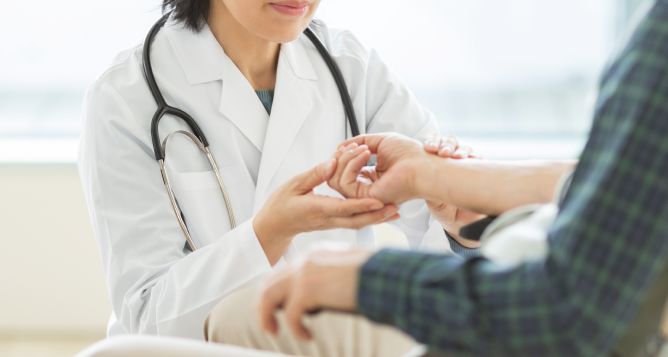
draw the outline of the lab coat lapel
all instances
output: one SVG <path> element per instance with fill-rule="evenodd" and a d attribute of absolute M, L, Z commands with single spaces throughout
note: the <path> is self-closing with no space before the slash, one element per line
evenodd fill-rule
<path fill-rule="evenodd" d="M 165 27 L 168 38 L 173 47 L 190 85 L 194 85 L 222 79 L 223 85 L 219 111 L 239 129 L 258 149 L 262 151 L 268 123 L 268 115 L 252 87 L 230 58 L 226 54 L 207 25 L 197 35 L 171 19 Z"/>
<path fill-rule="evenodd" d="M 222 114 L 229 120 L 262 152 L 264 151 L 264 146 L 269 116 L 253 88 L 229 57 L 225 56 L 224 61 L 225 74 L 223 80 L 222 96 L 219 109 Z"/>
<path fill-rule="evenodd" d="M 309 113 L 312 107 L 311 92 L 308 82 L 318 79 L 302 44 L 299 39 L 294 42 L 282 45 L 277 72 L 277 77 L 274 97 L 270 119 L 264 144 L 264 149 L 260 167 L 255 198 L 254 213 L 258 212 L 266 200 L 268 195 L 267 189 L 286 154 L 296 138 L 298 133 Z"/>

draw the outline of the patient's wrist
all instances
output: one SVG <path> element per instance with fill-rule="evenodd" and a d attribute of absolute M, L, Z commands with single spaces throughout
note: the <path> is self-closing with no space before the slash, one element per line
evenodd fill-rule
<path fill-rule="evenodd" d="M 447 199 L 443 199 L 447 196 L 447 190 L 445 177 L 447 177 L 448 163 L 451 159 L 444 159 L 437 156 L 436 155 L 426 154 L 426 157 L 420 161 L 418 173 L 415 179 L 415 184 L 414 191 L 418 198 L 427 199 L 447 203 Z"/>

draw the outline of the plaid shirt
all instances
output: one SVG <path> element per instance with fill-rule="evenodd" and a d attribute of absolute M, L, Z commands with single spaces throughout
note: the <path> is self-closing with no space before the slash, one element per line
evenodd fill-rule
<path fill-rule="evenodd" d="M 366 263 L 361 272 L 358 296 L 359 312 L 376 321 L 397 326 L 434 350 L 452 356 L 604 356 L 628 325 L 642 301 L 648 288 L 664 265 L 668 250 L 668 0 L 657 0 L 626 45 L 604 72 L 591 135 L 569 189 L 561 205 L 559 215 L 549 232 L 550 254 L 543 260 L 510 268 L 502 268 L 482 258 L 462 259 L 458 257 L 389 250 L 379 252 Z"/>

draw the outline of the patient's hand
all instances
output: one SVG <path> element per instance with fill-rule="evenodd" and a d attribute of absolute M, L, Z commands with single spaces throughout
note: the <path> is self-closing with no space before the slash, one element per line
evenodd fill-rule
<path fill-rule="evenodd" d="M 483 158 L 468 146 L 460 145 L 458 139 L 453 135 L 443 136 L 436 134 L 431 134 L 425 139 L 424 146 L 417 141 L 399 134 L 388 133 L 386 134 L 366 135 L 353 138 L 341 144 L 338 150 L 333 156 L 338 162 L 337 169 L 328 182 L 330 186 L 348 198 L 374 197 L 390 199 L 389 192 L 379 192 L 400 185 L 406 191 L 403 196 L 414 194 L 411 189 L 416 187 L 417 181 L 417 176 L 426 174 L 425 170 L 417 167 L 426 163 L 424 152 L 434 154 L 442 158 L 464 159 L 469 158 Z M 365 167 L 367 162 L 372 154 L 377 154 L 377 165 L 373 167 Z M 376 197 L 372 193 L 372 183 L 382 179 L 375 191 Z M 396 200 L 392 203 L 401 203 Z"/>
<path fill-rule="evenodd" d="M 424 151 L 422 144 L 415 140 L 399 134 L 382 134 L 358 136 L 343 143 L 334 155 L 338 162 L 337 169 L 328 182 L 329 186 L 348 198 L 375 197 L 386 203 L 400 204 L 414 198 L 418 198 L 418 179 L 420 175 L 428 175 L 424 171 L 429 169 L 429 154 Z M 369 167 L 365 166 L 372 154 L 377 154 L 377 166 Z"/>
<path fill-rule="evenodd" d="M 468 147 L 459 145 L 457 138 L 453 136 L 430 135 L 425 141 L 424 148 L 416 141 L 397 134 L 382 134 L 363 137 L 364 141 L 352 139 L 344 143 L 334 155 L 338 162 L 337 170 L 327 183 L 347 198 L 375 197 L 385 202 L 400 202 L 387 200 L 408 197 L 414 193 L 412 189 L 416 187 L 418 175 L 428 175 L 428 170 L 419 168 L 425 152 L 436 154 L 441 157 L 464 158 L 482 158 Z M 479 246 L 478 242 L 465 239 L 459 235 L 459 230 L 464 226 L 481 219 L 485 216 L 447 205 L 437 201 L 427 200 L 428 206 L 433 217 L 440 223 L 444 230 L 464 247 L 475 248 Z M 371 155 L 371 148 L 377 154 L 378 164 L 374 168 L 365 166 Z M 374 192 L 381 192 L 378 196 L 370 191 L 376 186 L 381 186 Z M 388 194 L 387 189 L 395 190 L 394 194 Z"/>
<path fill-rule="evenodd" d="M 460 244 L 467 248 L 476 248 L 480 246 L 479 242 L 463 238 L 459 234 L 460 229 L 465 226 L 486 217 L 487 216 L 465 210 L 433 200 L 427 200 L 427 204 L 431 214 L 441 225 L 446 232 Z M 446 158 L 451 157 L 455 159 L 473 158 L 482 159 L 482 155 L 475 152 L 468 146 L 461 145 L 456 137 L 451 135 L 443 136 L 436 134 L 432 134 L 427 137 L 424 142 L 424 150 L 429 153 L 433 154 Z"/>

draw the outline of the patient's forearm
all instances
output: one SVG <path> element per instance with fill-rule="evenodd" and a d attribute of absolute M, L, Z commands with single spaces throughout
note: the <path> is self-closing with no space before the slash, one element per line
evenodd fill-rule
<path fill-rule="evenodd" d="M 429 169 L 425 168 L 425 174 L 418 179 L 418 191 L 422 197 L 454 205 L 460 208 L 490 215 L 498 215 L 510 209 L 523 205 L 533 203 L 548 203 L 552 198 L 555 186 L 562 175 L 575 167 L 578 162 L 574 160 L 552 161 L 512 161 L 464 160 L 443 159 L 432 155 Z"/>

